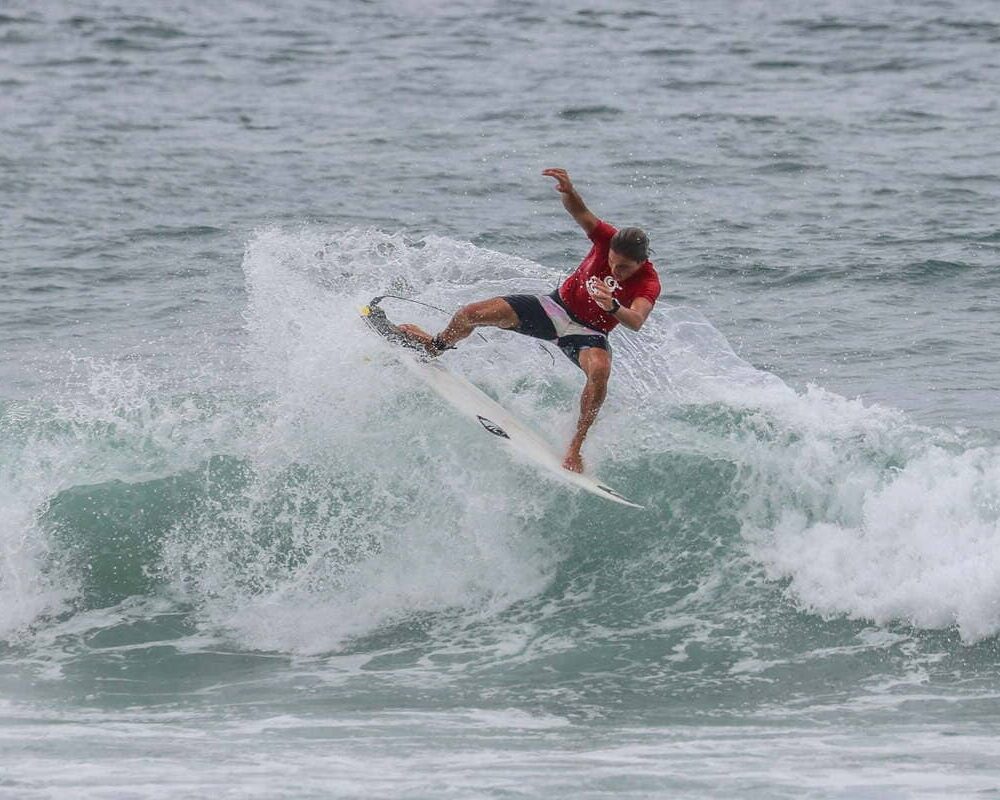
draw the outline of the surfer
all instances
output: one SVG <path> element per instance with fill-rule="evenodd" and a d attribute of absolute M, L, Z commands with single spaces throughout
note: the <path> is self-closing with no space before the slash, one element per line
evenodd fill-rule
<path fill-rule="evenodd" d="M 585 374 L 586 382 L 580 401 L 580 413 L 575 433 L 564 457 L 563 467 L 576 472 L 583 472 L 581 449 L 586 435 L 596 418 L 606 395 L 612 360 L 607 336 L 619 323 L 636 332 L 643 326 L 660 292 L 660 282 L 649 257 L 648 237 L 641 229 L 632 227 L 618 230 L 591 213 L 574 187 L 566 169 L 551 168 L 543 171 L 543 175 L 554 178 L 564 206 L 592 242 L 592 247 L 577 269 L 565 279 L 558 289 L 547 295 L 507 295 L 469 304 L 459 309 L 441 333 L 433 337 L 415 325 L 403 324 L 398 328 L 422 344 L 431 355 L 437 356 L 471 334 L 476 327 L 499 327 L 555 343 Z"/>

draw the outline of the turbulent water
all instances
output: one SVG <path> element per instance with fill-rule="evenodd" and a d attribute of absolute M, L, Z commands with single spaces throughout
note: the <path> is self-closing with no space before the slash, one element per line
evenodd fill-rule
<path fill-rule="evenodd" d="M 1000 795 L 1000 450 L 998 294 L 1000 287 L 1000 11 L 991 1 L 621 4 L 423 2 L 133 3 L 6 0 L 0 21 L 0 797 L 178 798 L 183 797 L 994 797 Z M 356 315 L 369 296 L 387 292 L 448 310 L 493 294 L 550 291 L 589 247 L 540 170 L 564 165 L 593 209 L 609 221 L 648 229 L 666 292 L 641 333 L 616 332 L 611 394 L 583 453 L 592 472 L 647 507 L 637 512 L 568 490 L 518 463 L 411 379 Z M 446 355 L 449 364 L 563 447 L 573 428 L 582 377 L 553 347 L 493 330 Z M 439 329 L 446 313 L 389 299 L 389 313 Z"/>

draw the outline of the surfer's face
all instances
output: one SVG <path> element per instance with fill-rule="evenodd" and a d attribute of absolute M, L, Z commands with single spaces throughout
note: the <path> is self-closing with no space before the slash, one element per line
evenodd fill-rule
<path fill-rule="evenodd" d="M 643 264 L 620 254 L 613 249 L 609 251 L 608 260 L 612 275 L 620 282 L 626 281 L 636 273 Z"/>

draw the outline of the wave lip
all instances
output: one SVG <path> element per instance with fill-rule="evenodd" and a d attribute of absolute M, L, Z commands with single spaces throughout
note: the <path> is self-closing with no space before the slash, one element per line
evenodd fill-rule
<path fill-rule="evenodd" d="M 756 552 L 772 578 L 789 580 L 789 590 L 805 607 L 823 615 L 845 615 L 882 624 L 903 622 L 920 628 L 956 628 L 964 641 L 972 642 L 1000 633 L 1000 460 L 1000 450 L 983 448 L 956 454 L 934 446 L 886 477 L 865 476 L 860 504 L 840 521 L 811 521 L 805 511 L 786 509 L 762 543 L 758 537 Z"/>

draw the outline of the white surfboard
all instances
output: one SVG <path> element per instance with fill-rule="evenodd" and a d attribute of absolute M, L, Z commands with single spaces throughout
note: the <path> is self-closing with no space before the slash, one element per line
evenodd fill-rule
<path fill-rule="evenodd" d="M 377 307 L 377 299 L 361 309 L 362 316 L 373 330 L 398 346 L 394 350 L 408 369 L 443 399 L 464 415 L 476 422 L 481 429 L 493 436 L 518 457 L 529 462 L 551 477 L 616 503 L 636 508 L 644 508 L 589 476 L 562 468 L 562 460 L 545 439 L 521 422 L 502 406 L 469 381 L 450 371 L 442 362 L 421 355 L 410 340 L 386 318 L 383 310 Z"/>

